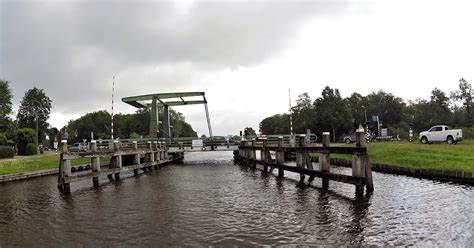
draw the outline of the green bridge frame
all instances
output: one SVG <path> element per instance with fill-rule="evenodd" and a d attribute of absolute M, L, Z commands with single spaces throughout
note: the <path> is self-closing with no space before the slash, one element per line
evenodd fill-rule
<path fill-rule="evenodd" d="M 162 131 L 162 137 L 171 137 L 171 128 L 170 123 L 169 108 L 173 106 L 191 105 L 198 104 L 204 104 L 209 132 L 210 137 L 213 137 L 206 97 L 204 92 L 177 92 L 175 93 L 162 93 L 134 96 L 122 98 L 122 101 L 137 108 L 150 108 L 150 124 L 149 133 L 150 137 L 157 138 L 157 130 Z M 164 119 L 162 122 L 162 129 L 159 129 L 158 109 L 163 106 Z M 196 96 L 200 99 L 195 100 Z M 192 101 L 188 99 L 192 97 Z"/>

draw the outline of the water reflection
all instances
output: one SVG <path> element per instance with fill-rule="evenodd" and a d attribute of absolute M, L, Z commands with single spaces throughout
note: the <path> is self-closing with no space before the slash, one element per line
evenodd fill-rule
<path fill-rule="evenodd" d="M 222 246 L 297 245 L 402 245 L 473 246 L 474 193 L 473 187 L 384 174 L 374 173 L 375 192 L 372 196 L 355 200 L 353 186 L 331 182 L 328 190 L 321 189 L 321 179 L 316 179 L 312 185 L 299 184 L 299 175 L 286 172 L 283 179 L 278 178 L 276 170 L 272 174 L 234 165 L 231 160 L 232 153 L 189 154 L 183 164 L 173 165 L 134 178 L 132 174 L 124 176 L 122 181 L 110 183 L 103 177 L 101 188 L 94 189 L 90 180 L 74 182 L 71 194 L 62 194 L 56 189 L 56 177 L 49 177 L 0 185 L 0 246 L 177 246 L 206 246 L 213 245 Z M 335 172 L 348 173 L 342 168 L 334 168 Z"/>

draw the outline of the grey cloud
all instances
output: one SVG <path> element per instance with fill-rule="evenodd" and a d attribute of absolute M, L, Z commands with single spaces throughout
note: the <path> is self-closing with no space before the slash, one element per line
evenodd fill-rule
<path fill-rule="evenodd" d="M 172 2 L 129 1 L 1 1 L 0 6 L 0 77 L 12 81 L 16 105 L 27 89 L 36 86 L 44 89 L 53 100 L 53 111 L 72 113 L 97 110 L 109 100 L 111 75 L 133 68 L 173 66 L 185 63 L 192 64 L 190 68 L 196 72 L 207 71 L 211 72 L 241 66 L 254 66 L 272 58 L 295 44 L 302 23 L 309 19 L 328 14 L 340 14 L 349 5 L 343 2 L 323 1 L 284 2 L 265 1 L 261 2 L 196 2 L 184 12 L 178 11 L 177 4 Z M 174 86 L 182 88 L 191 82 L 194 72 L 183 72 Z M 160 77 L 169 83 L 169 73 L 162 77 L 158 75 L 153 82 L 140 82 L 151 87 L 161 83 Z M 130 85 L 125 88 L 133 92 L 135 85 Z M 77 107 L 77 102 L 85 102 L 82 108 Z"/>

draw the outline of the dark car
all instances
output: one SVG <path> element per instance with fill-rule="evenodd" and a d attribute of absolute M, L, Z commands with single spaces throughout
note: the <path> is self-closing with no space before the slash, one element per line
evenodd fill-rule
<path fill-rule="evenodd" d="M 220 146 L 218 145 L 224 146 L 228 144 L 228 141 L 226 137 L 222 136 L 211 136 L 213 137 L 209 137 L 204 140 L 204 145 L 210 146 L 214 145 L 215 146 Z"/>

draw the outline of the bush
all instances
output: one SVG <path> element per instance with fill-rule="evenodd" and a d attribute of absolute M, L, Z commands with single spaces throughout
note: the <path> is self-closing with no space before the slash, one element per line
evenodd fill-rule
<path fill-rule="evenodd" d="M 463 127 L 465 128 L 459 128 L 462 129 L 463 137 L 463 139 L 474 139 L 474 127 L 467 127 L 469 128 Z"/>
<path fill-rule="evenodd" d="M 7 138 L 4 133 L 0 133 L 0 146 L 4 146 L 7 145 Z"/>
<path fill-rule="evenodd" d="M 0 158 L 10 158 L 14 157 L 15 153 L 13 147 L 7 146 L 0 146 Z"/>
<path fill-rule="evenodd" d="M 26 155 L 36 155 L 38 151 L 38 150 L 37 146 L 33 143 L 28 143 L 26 147 Z"/>
<path fill-rule="evenodd" d="M 34 138 L 35 136 L 35 132 L 33 129 L 29 128 L 23 128 L 17 130 L 16 141 L 18 149 L 18 154 L 21 155 L 27 155 L 27 151 L 26 148 L 28 144 L 29 143 L 33 143 Z"/>

